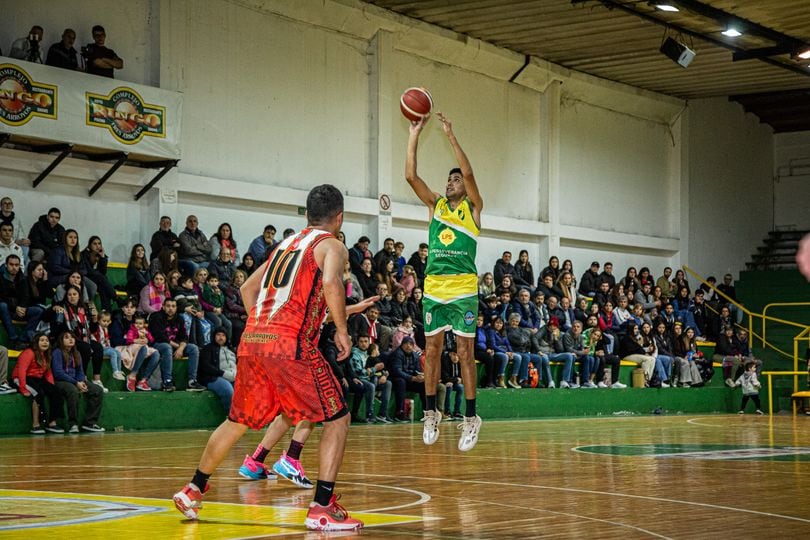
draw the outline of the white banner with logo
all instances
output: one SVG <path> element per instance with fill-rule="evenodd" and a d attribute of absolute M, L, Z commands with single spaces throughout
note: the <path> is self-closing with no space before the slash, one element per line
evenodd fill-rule
<path fill-rule="evenodd" d="M 50 141 L 173 159 L 179 159 L 182 109 L 182 94 L 161 89 L 18 60 L 0 56 L 0 133 L 44 139 Z"/>

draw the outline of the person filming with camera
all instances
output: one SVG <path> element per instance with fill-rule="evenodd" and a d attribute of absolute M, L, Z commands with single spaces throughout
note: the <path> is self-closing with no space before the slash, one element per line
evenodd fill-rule
<path fill-rule="evenodd" d="M 32 27 L 27 36 L 15 40 L 12 44 L 9 56 L 13 58 L 30 62 L 42 64 L 43 62 L 40 49 L 40 43 L 42 42 L 44 31 L 41 26 L 36 25 Z"/>
<path fill-rule="evenodd" d="M 92 27 L 92 34 L 94 42 L 81 48 L 81 54 L 85 61 L 85 69 L 87 73 L 110 78 L 114 78 L 114 70 L 123 68 L 124 62 L 113 50 L 105 47 L 106 31 L 102 26 L 97 25 Z"/>

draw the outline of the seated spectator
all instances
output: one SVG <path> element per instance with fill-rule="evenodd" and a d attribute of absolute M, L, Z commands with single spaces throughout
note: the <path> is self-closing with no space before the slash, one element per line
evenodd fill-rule
<path fill-rule="evenodd" d="M 269 254 L 275 247 L 279 243 L 274 240 L 276 229 L 273 225 L 266 225 L 262 234 L 254 239 L 249 246 L 249 252 L 252 256 L 257 267 L 266 261 Z"/>
<path fill-rule="evenodd" d="M 642 324 L 646 323 L 651 325 L 651 321 L 649 315 L 644 313 L 643 304 L 637 303 L 632 306 L 631 315 L 632 320 L 641 327 Z"/>
<path fill-rule="evenodd" d="M 86 277 L 96 285 L 101 299 L 101 304 L 103 309 L 110 311 L 112 307 L 112 301 L 116 298 L 116 294 L 115 290 L 107 277 L 107 270 L 108 258 L 102 245 L 101 239 L 97 236 L 91 236 L 88 241 L 88 245 L 81 253 L 82 265 L 86 271 Z"/>
<path fill-rule="evenodd" d="M 192 275 L 196 272 L 198 268 L 206 268 L 209 263 L 209 259 L 211 248 L 205 235 L 198 227 L 198 221 L 197 217 L 193 215 L 189 215 L 186 220 L 186 228 L 180 233 L 179 237 L 180 247 L 178 251 L 180 269 L 183 273 Z"/>
<path fill-rule="evenodd" d="M 441 357 L 441 367 L 440 384 L 444 385 L 446 398 L 443 412 L 445 417 L 460 421 L 463 417 L 460 411 L 461 404 L 464 397 L 464 386 L 462 382 L 460 367 L 455 334 L 451 331 L 446 331 L 444 347 Z M 450 396 L 455 391 L 455 397 L 451 414 Z"/>
<path fill-rule="evenodd" d="M 377 343 L 382 351 L 388 350 L 392 334 L 392 330 L 388 327 L 382 325 L 378 319 L 380 311 L 376 304 L 367 308 L 364 313 L 354 315 L 349 319 L 350 333 L 354 342 L 357 342 L 357 338 L 361 335 L 369 335 L 371 343 Z"/>
<path fill-rule="evenodd" d="M 559 275 L 556 285 L 562 294 L 560 299 L 567 298 L 570 305 L 574 305 L 577 299 L 576 285 L 573 280 L 574 278 L 572 273 L 566 270 L 562 270 Z"/>
<path fill-rule="evenodd" d="M 528 387 L 528 376 L 529 362 L 533 363 L 535 367 L 542 376 L 544 369 L 547 376 L 546 380 L 551 380 L 551 377 L 548 357 L 537 354 L 532 351 L 532 334 L 528 329 L 520 327 L 521 318 L 518 313 L 512 313 L 509 317 L 509 323 L 506 330 L 506 334 L 512 349 L 513 353 L 520 355 L 521 361 L 519 362 L 513 357 L 512 375 L 507 383 L 514 388 L 524 388 Z"/>
<path fill-rule="evenodd" d="M 33 25 L 27 36 L 19 38 L 12 43 L 9 57 L 30 62 L 42 64 L 41 44 L 43 39 L 44 31 L 42 27 L 38 25 Z"/>
<path fill-rule="evenodd" d="M 233 341 L 233 349 L 237 350 L 245 327 L 248 314 L 245 308 L 240 289 L 247 279 L 247 274 L 240 270 L 236 270 L 231 281 L 225 289 L 225 306 L 224 313 L 231 323 L 232 327 Z"/>
<path fill-rule="evenodd" d="M 174 271 L 180 271 L 179 257 L 176 251 L 170 248 L 163 248 L 163 249 L 156 258 L 151 261 L 149 271 L 150 275 L 153 275 L 158 272 L 168 275 Z"/>
<path fill-rule="evenodd" d="M 175 290 L 171 290 L 172 297 L 176 299 L 178 312 L 186 325 L 186 333 L 189 338 L 189 343 L 194 343 L 197 347 L 201 347 L 210 342 L 213 327 L 211 322 L 205 318 L 205 312 L 199 300 L 200 296 L 194 286 L 193 278 L 189 276 L 181 276 L 178 281 L 179 287 Z"/>
<path fill-rule="evenodd" d="M 708 384 L 713 377 L 714 371 L 712 359 L 705 358 L 702 352 L 698 350 L 696 342 L 697 342 L 695 328 L 687 327 L 684 331 L 684 341 L 686 345 L 686 349 L 687 359 L 692 359 L 689 361 L 694 361 L 697 366 L 704 384 Z"/>
<path fill-rule="evenodd" d="M 512 301 L 512 293 L 507 289 L 500 291 L 499 298 L 500 302 L 497 307 L 495 315 L 506 321 L 509 317 L 516 309 L 514 304 Z"/>
<path fill-rule="evenodd" d="M 197 346 L 190 342 L 186 330 L 186 324 L 178 312 L 177 301 L 173 298 L 166 298 L 163 303 L 162 309 L 149 317 L 148 322 L 149 331 L 154 338 L 154 347 L 160 355 L 160 362 L 162 382 L 161 389 L 165 392 L 173 392 L 175 388 L 172 380 L 173 374 L 173 361 L 187 356 L 188 391 L 201 391 L 205 388 L 198 381 L 198 368 L 200 352 Z"/>
<path fill-rule="evenodd" d="M 547 300 L 546 304 L 548 308 L 548 312 L 551 319 L 557 319 L 559 325 L 563 332 L 567 332 L 571 328 L 565 326 L 566 318 L 566 313 L 559 306 L 557 297 L 551 295 Z"/>
<path fill-rule="evenodd" d="M 642 267 L 639 271 L 638 278 L 639 288 L 643 288 L 644 285 L 649 283 L 650 287 L 650 291 L 655 285 L 655 281 L 653 276 L 652 276 L 648 267 Z"/>
<path fill-rule="evenodd" d="M 514 266 L 513 281 L 518 287 L 530 289 L 530 292 L 534 290 L 535 278 L 533 268 L 529 261 L 528 250 L 521 250 L 519 256 L 517 264 Z"/>
<path fill-rule="evenodd" d="M 543 293 L 547 302 L 549 298 L 554 297 L 558 300 L 563 296 L 562 292 L 554 283 L 554 279 L 552 274 L 547 274 L 541 277 L 538 283 L 537 290 Z"/>
<path fill-rule="evenodd" d="M 112 323 L 112 317 L 110 312 L 106 311 L 101 311 L 98 316 L 98 323 L 91 333 L 91 339 L 102 346 L 103 356 L 109 358 L 112 371 L 112 377 L 117 380 L 125 380 L 122 363 L 121 354 L 116 348 L 112 346 L 109 329 Z"/>
<path fill-rule="evenodd" d="M 505 371 L 509 360 L 513 361 L 513 367 L 509 382 L 509 386 L 513 388 L 519 388 L 517 377 L 521 367 L 523 360 L 520 354 L 514 352 L 512 348 L 506 332 L 504 321 L 501 317 L 496 317 L 492 322 L 488 332 L 487 339 L 495 354 L 496 358 L 500 355 L 501 360 L 506 357 L 506 362 L 501 361 L 501 368 L 497 374 L 497 386 L 501 388 L 506 388 L 505 377 Z"/>
<path fill-rule="evenodd" d="M 347 260 L 344 265 L 343 282 L 346 293 L 346 301 L 347 305 L 353 305 L 363 300 L 364 296 L 362 289 L 356 276 L 352 273 L 349 261 Z"/>
<path fill-rule="evenodd" d="M 63 417 L 64 413 L 62 397 L 56 387 L 51 365 L 51 355 L 50 342 L 47 335 L 43 333 L 36 333 L 29 347 L 20 354 L 12 374 L 12 380 L 22 396 L 31 399 L 32 415 L 32 426 L 30 434 L 65 433 L 58 423 Z M 48 397 L 49 409 L 44 401 Z"/>
<path fill-rule="evenodd" d="M 235 354 L 228 346 L 227 333 L 223 327 L 215 329 L 213 340 L 200 351 L 200 358 L 198 376 L 198 382 L 218 396 L 226 416 L 230 410 L 234 389 L 234 383 L 237 371 L 237 359 Z"/>
<path fill-rule="evenodd" d="M 567 297 L 563 297 L 560 302 L 559 310 L 564 314 L 564 318 L 561 322 L 562 329 L 570 329 L 576 319 L 575 313 L 571 306 L 569 299 Z M 584 322 L 583 325 L 584 328 Z"/>
<path fill-rule="evenodd" d="M 589 354 L 589 350 L 585 345 L 582 335 L 583 325 L 578 321 L 574 321 L 571 329 L 563 335 L 563 346 L 565 351 L 573 355 L 580 363 L 580 387 L 585 388 L 596 388 L 590 377 L 591 371 L 595 370 L 595 359 Z M 560 386 L 564 388 L 563 381 Z M 569 386 L 574 387 L 570 382 Z"/>
<path fill-rule="evenodd" d="M 141 244 L 135 244 L 131 251 L 126 271 L 127 281 L 125 289 L 129 297 L 139 296 L 142 289 L 148 284 L 150 277 L 150 265 L 145 255 L 145 247 Z"/>
<path fill-rule="evenodd" d="M 375 295 L 378 282 L 377 281 L 372 271 L 372 263 L 371 259 L 363 259 L 360 268 L 361 272 L 355 274 L 360 284 L 365 299 Z"/>
<path fill-rule="evenodd" d="M 415 329 L 415 338 L 416 346 L 423 350 L 426 345 L 426 339 L 424 334 L 423 313 L 423 292 L 421 287 L 415 287 L 411 297 L 409 300 L 409 311 L 412 315 L 413 322 Z"/>
<path fill-rule="evenodd" d="M 632 313 L 627 309 L 628 303 L 628 298 L 625 296 L 620 296 L 618 300 L 618 305 L 613 310 L 613 326 L 619 329 L 619 333 L 626 330 L 628 324 L 633 321 Z M 636 326 L 639 326 L 636 321 Z"/>
<path fill-rule="evenodd" d="M 602 281 L 600 281 L 599 270 L 600 265 L 598 261 L 593 261 L 589 269 L 581 277 L 578 291 L 580 295 L 592 298 L 595 297 Z"/>
<path fill-rule="evenodd" d="M 80 303 L 88 310 L 93 302 L 93 298 L 89 295 L 85 280 L 80 271 L 76 270 L 71 272 L 64 283 L 58 285 L 53 295 L 53 300 L 56 302 L 63 302 L 64 300 L 67 287 L 72 286 L 76 287 L 81 292 Z"/>
<path fill-rule="evenodd" d="M 663 275 L 657 279 L 656 286 L 661 288 L 662 292 L 662 296 L 668 300 L 673 298 L 676 294 L 677 290 L 671 280 L 672 274 L 672 267 L 665 267 L 663 271 Z"/>
<path fill-rule="evenodd" d="M 516 298 L 518 288 L 515 285 L 511 274 L 507 274 L 503 276 L 501 281 L 496 289 L 496 294 L 500 295 L 502 291 L 508 291 L 512 299 Z"/>
<path fill-rule="evenodd" d="M 133 322 L 125 336 L 126 348 L 121 350 L 123 362 L 132 370 L 127 378 L 127 390 L 131 392 L 136 391 L 151 391 L 148 381 L 149 372 L 146 377 L 138 378 L 138 371 L 134 366 L 134 360 L 140 355 L 142 350 L 146 350 L 145 357 L 152 357 L 160 352 L 153 346 L 155 343 L 154 338 L 148 328 L 146 316 L 140 313 L 136 313 L 133 318 Z M 125 359 L 129 359 L 128 363 Z"/>
<path fill-rule="evenodd" d="M 484 317 L 484 325 L 487 329 L 496 317 L 500 316 L 500 304 L 498 296 L 491 294 L 484 299 L 485 308 L 478 310 Z"/>
<path fill-rule="evenodd" d="M 213 274 L 207 274 L 206 269 L 200 268 L 195 275 L 195 279 L 199 287 L 201 285 L 202 292 L 200 296 L 200 302 L 205 311 L 205 316 L 212 324 L 214 328 L 220 327 L 224 327 L 228 335 L 229 339 L 232 334 L 232 322 L 224 315 L 225 300 L 225 296 L 219 286 L 219 277 Z M 202 279 L 206 281 L 201 284 Z"/>
<path fill-rule="evenodd" d="M 14 228 L 11 223 L 3 222 L 0 225 L 0 263 L 4 263 L 9 255 L 13 255 L 17 257 L 21 264 L 21 269 L 24 273 L 24 266 L 25 256 L 22 247 L 15 242 L 14 237 Z"/>
<path fill-rule="evenodd" d="M 734 327 L 734 322 L 731 316 L 731 313 L 728 305 L 723 305 L 719 310 L 719 314 L 712 319 L 711 329 L 707 332 L 709 339 L 716 341 L 723 335 L 723 329 L 726 327 Z"/>
<path fill-rule="evenodd" d="M 82 275 L 85 288 L 86 286 L 88 298 L 92 301 L 97 291 L 96 284 L 87 278 L 87 268 L 82 258 L 81 252 L 78 246 L 79 243 L 78 234 L 74 229 L 68 229 L 65 232 L 62 242 L 58 247 L 50 251 L 48 258 L 48 270 L 49 284 L 53 289 L 67 281 L 67 277 L 73 272 L 78 272 Z"/>
<path fill-rule="evenodd" d="M 231 259 L 231 254 L 230 250 L 221 250 L 218 254 L 216 259 L 207 267 L 210 274 L 215 275 L 219 278 L 221 283 L 231 283 L 236 268 Z"/>
<path fill-rule="evenodd" d="M 48 51 L 45 63 L 50 66 L 71 70 L 80 70 L 77 56 L 77 52 L 73 46 L 77 35 L 73 29 L 67 28 L 63 32 L 61 41 L 53 43 L 50 47 Z"/>
<path fill-rule="evenodd" d="M 168 216 L 161 216 L 159 223 L 159 229 L 151 236 L 150 247 L 151 253 L 149 257 L 150 261 L 159 257 L 160 253 L 165 249 L 177 251 L 180 247 L 179 237 L 171 230 L 172 224 L 172 219 Z"/>
<path fill-rule="evenodd" d="M 695 327 L 694 317 L 689 308 L 692 302 L 689 293 L 689 289 L 684 286 L 679 288 L 675 297 L 671 303 L 673 306 L 677 320 L 686 326 L 693 328 Z"/>
<path fill-rule="evenodd" d="M 508 275 L 512 276 L 515 272 L 515 266 L 511 263 L 512 255 L 511 251 L 504 251 L 501 258 L 497 260 L 494 266 L 493 273 L 494 279 L 496 283 L 500 284 L 505 276 Z"/>
<path fill-rule="evenodd" d="M 528 289 L 521 289 L 517 296 L 517 302 L 513 303 L 514 309 L 513 314 L 518 314 L 520 321 L 520 326 L 527 329 L 533 334 L 539 331 L 541 324 L 541 316 L 535 305 L 530 300 L 530 294 Z"/>
<path fill-rule="evenodd" d="M 539 314 L 540 319 L 539 322 L 539 327 L 541 328 L 546 325 L 547 325 L 550 319 L 550 316 L 548 312 L 548 308 L 545 302 L 545 295 L 543 291 L 536 290 L 533 297 L 533 302 Z"/>
<path fill-rule="evenodd" d="M 402 254 L 405 248 L 404 242 L 398 241 L 394 245 L 394 252 L 395 266 L 397 273 L 397 277 L 396 275 L 398 281 L 402 279 L 404 271 L 404 268 L 406 264 L 406 260 Z"/>
<path fill-rule="evenodd" d="M 690 342 L 686 335 L 684 335 L 682 323 L 676 322 L 672 327 L 672 349 L 674 356 L 673 385 L 677 378 L 677 384 L 682 387 L 699 386 L 703 386 L 703 380 L 695 358 L 690 349 Z"/>
<path fill-rule="evenodd" d="M 704 301 L 704 292 L 702 289 L 698 289 L 695 293 L 694 297 L 689 307 L 689 312 L 691 315 L 694 322 L 699 341 L 706 341 L 707 330 L 710 328 L 711 318 Z"/>
<path fill-rule="evenodd" d="M 674 325 L 678 322 L 675 313 L 675 308 L 671 303 L 667 303 L 664 307 L 663 311 L 659 315 L 658 320 L 663 322 L 666 324 L 668 332 L 672 332 Z"/>
<path fill-rule="evenodd" d="M 18 255 L 7 255 L 4 263 L 0 268 L 0 318 L 5 329 L 12 347 L 17 350 L 22 350 L 25 346 L 25 334 L 36 328 L 36 324 L 27 326 L 25 332 L 21 334 L 13 323 L 14 319 L 25 321 L 28 307 L 27 288 L 25 277 L 21 269 L 21 261 Z"/>
<path fill-rule="evenodd" d="M 371 344 L 368 336 L 361 335 L 352 350 L 344 368 L 349 390 L 354 396 L 351 412 L 352 422 L 375 423 L 375 417 L 373 403 L 376 385 L 372 380 L 374 369 L 368 366 L 368 349 Z M 365 402 L 366 414 L 365 419 L 359 418 L 359 409 L 361 400 Z M 386 411 L 380 408 L 381 416 L 385 417 Z M 390 387 L 388 393 L 390 399 Z"/>
<path fill-rule="evenodd" d="M 211 247 L 210 260 L 214 261 L 218 260 L 220 252 L 225 251 L 229 252 L 231 262 L 240 260 L 236 241 L 232 235 L 232 229 L 229 223 L 225 222 L 220 225 L 216 233 L 212 235 L 209 241 Z"/>
<path fill-rule="evenodd" d="M 424 286 L 425 272 L 427 262 L 428 248 L 428 244 L 420 242 L 418 250 L 412 254 L 407 263 L 408 264 L 414 267 L 414 270 L 418 279 L 420 288 Z"/>
<path fill-rule="evenodd" d="M 25 316 L 28 323 L 25 332 L 25 338 L 27 342 L 33 335 L 33 331 L 37 330 L 44 315 L 45 311 L 53 296 L 53 291 L 47 284 L 47 273 L 45 269 L 45 265 L 41 262 L 33 262 L 29 264 L 26 280 L 26 288 L 27 306 Z"/>
<path fill-rule="evenodd" d="M 733 276 L 730 274 L 725 274 L 723 278 L 723 284 L 718 285 L 717 289 L 733 301 L 739 303 L 736 296 L 736 290 L 733 284 Z M 742 323 L 744 313 L 740 308 L 729 302 L 729 308 L 738 325 Z M 723 302 L 727 302 L 727 300 L 723 298 Z"/>
<path fill-rule="evenodd" d="M 415 341 L 415 336 L 416 330 L 411 315 L 407 314 L 406 313 L 402 321 L 393 331 L 391 342 L 391 348 L 394 349 L 398 348 L 402 341 L 406 337 L 412 337 Z M 419 346 L 415 344 L 414 349 L 418 354 L 422 355 L 422 350 Z"/>
<path fill-rule="evenodd" d="M 25 229 L 22 222 L 14 211 L 14 205 L 13 200 L 7 196 L 0 199 L 0 223 L 7 223 L 13 226 L 13 237 L 15 242 L 22 247 L 25 256 L 27 257 L 30 244 L 30 240 L 25 237 Z M 23 261 L 27 262 L 24 256 Z"/>
<path fill-rule="evenodd" d="M 620 281 L 625 288 L 626 292 L 628 288 L 632 283 L 634 290 L 640 290 L 641 286 L 640 282 L 637 276 L 637 272 L 636 268 L 631 266 L 627 269 L 625 277 Z"/>
<path fill-rule="evenodd" d="M 8 349 L 0 345 L 0 395 L 12 394 L 17 391 L 8 383 Z"/>
<path fill-rule="evenodd" d="M 649 322 L 645 322 L 640 326 L 640 331 L 642 338 L 642 345 L 655 359 L 654 371 L 662 388 L 666 388 L 670 387 L 669 381 L 672 368 L 672 355 L 671 350 L 667 350 L 668 354 L 662 354 L 658 348 L 658 340 L 656 340 L 657 331 L 652 330 L 652 326 Z M 662 343 L 666 344 L 666 340 L 661 340 Z"/>
<path fill-rule="evenodd" d="M 580 320 L 583 324 L 587 321 L 588 317 L 592 314 L 591 309 L 588 305 L 588 300 L 584 297 L 580 297 L 574 309 L 574 316 L 575 320 Z M 596 305 L 596 313 L 593 313 L 595 315 L 598 317 L 599 311 L 598 305 Z"/>
<path fill-rule="evenodd" d="M 602 330 L 603 334 L 609 334 L 615 337 L 619 334 L 620 328 L 614 316 L 612 303 L 609 299 L 601 309 L 597 317 L 598 327 Z"/>
<path fill-rule="evenodd" d="M 706 284 L 700 283 L 699 289 L 704 291 L 704 302 L 706 303 L 716 311 L 719 307 L 719 302 L 720 298 L 716 291 L 717 279 L 713 276 L 706 277 Z"/>
<path fill-rule="evenodd" d="M 349 259 L 353 274 L 358 275 L 362 272 L 361 265 L 364 259 L 372 259 L 373 257 L 371 253 L 368 249 L 371 240 L 366 236 L 361 236 L 358 240 L 352 247 L 348 249 Z M 373 270 L 373 263 L 372 265 L 372 272 Z"/>
<path fill-rule="evenodd" d="M 691 293 L 691 289 L 688 282 L 685 277 L 685 274 L 683 270 L 676 270 L 675 277 L 672 281 L 674 287 L 676 291 L 679 291 L 681 287 L 685 287 L 690 295 Z"/>
<path fill-rule="evenodd" d="M 609 289 L 613 289 L 616 284 L 616 280 L 612 272 L 613 268 L 613 264 L 610 262 L 605 262 L 604 264 L 602 273 L 600 275 L 600 280 L 609 283 Z"/>
<path fill-rule="evenodd" d="M 648 383 L 652 377 L 655 367 L 655 358 L 650 354 L 652 351 L 650 347 L 646 348 L 643 345 L 643 340 L 637 323 L 630 321 L 626 327 L 626 333 L 620 339 L 619 346 L 620 356 L 625 360 L 636 363 L 644 371 L 645 383 Z"/>
<path fill-rule="evenodd" d="M 51 364 L 56 387 L 67 404 L 69 433 L 79 433 L 79 403 L 81 395 L 85 395 L 85 417 L 80 429 L 91 432 L 104 432 L 104 428 L 97 425 L 102 409 L 104 392 L 101 385 L 88 384 L 82 365 L 80 353 L 76 346 L 78 341 L 72 332 L 65 330 L 58 335 L 52 354 Z"/>
<path fill-rule="evenodd" d="M 390 309 L 390 318 L 394 327 L 401 324 L 404 321 L 405 317 L 413 317 L 414 313 L 412 311 L 411 305 L 408 301 L 404 289 L 400 287 L 397 287 L 394 292 L 391 300 Z"/>
<path fill-rule="evenodd" d="M 559 264 L 559 260 L 557 256 L 552 256 L 549 258 L 549 262 L 548 266 L 543 269 L 540 274 L 541 281 L 546 275 L 551 275 L 553 284 L 557 282 L 561 270 Z"/>
<path fill-rule="evenodd" d="M 255 260 L 252 254 L 249 252 L 243 255 L 241 264 L 236 268 L 244 272 L 249 278 L 257 268 Z"/>
<path fill-rule="evenodd" d="M 634 305 L 641 305 L 642 308 L 648 319 L 652 318 L 656 316 L 661 305 L 661 301 L 657 300 L 653 297 L 651 280 L 647 280 L 642 286 L 641 289 L 636 292 L 634 298 Z"/>
<path fill-rule="evenodd" d="M 283 239 L 287 239 L 289 237 L 294 235 L 295 234 L 295 230 L 292 228 L 286 228 L 283 232 Z"/>
<path fill-rule="evenodd" d="M 123 60 L 112 50 L 105 46 L 106 36 L 106 30 L 100 25 L 96 25 L 92 27 L 92 35 L 94 42 L 89 44 L 82 49 L 82 55 L 85 57 L 87 73 L 109 78 L 114 78 L 114 70 L 123 68 L 124 64 Z"/>
<path fill-rule="evenodd" d="M 48 213 L 39 217 L 37 222 L 32 226 L 28 236 L 30 243 L 30 247 L 29 256 L 32 261 L 47 261 L 51 251 L 61 245 L 65 234 L 65 229 L 59 223 L 62 214 L 58 208 L 50 208 Z"/>
<path fill-rule="evenodd" d="M 160 361 L 159 353 L 155 351 L 148 355 L 148 347 L 139 347 L 134 358 L 131 356 L 126 337 L 130 330 L 134 326 L 137 303 L 131 298 L 122 303 L 121 311 L 114 314 L 109 330 L 110 343 L 119 353 L 124 368 L 131 370 L 132 383 L 128 380 L 127 391 L 135 391 L 137 382 L 142 380 L 146 381 L 157 368 Z"/>
<path fill-rule="evenodd" d="M 481 301 L 488 296 L 496 293 L 496 287 L 493 274 L 490 272 L 486 272 L 480 276 L 478 284 L 479 301 Z"/>
<path fill-rule="evenodd" d="M 626 385 L 619 381 L 620 367 L 621 360 L 618 355 L 612 353 L 610 349 L 607 337 L 598 327 L 591 331 L 589 338 L 589 342 L 592 347 L 591 353 L 595 358 L 598 364 L 598 369 L 602 372 L 596 374 L 597 386 L 601 388 L 606 387 L 618 389 L 626 388 Z M 606 371 L 609 366 L 611 371 Z"/>
<path fill-rule="evenodd" d="M 421 370 L 419 357 L 415 353 L 413 339 L 405 337 L 399 348 L 395 350 L 391 363 L 390 375 L 395 397 L 396 416 L 394 421 L 401 422 L 409 422 L 408 418 L 405 414 L 404 404 L 406 391 L 415 392 L 419 394 L 423 409 L 426 408 L 424 375 Z M 369 310 L 374 309 L 372 306 Z"/>
<path fill-rule="evenodd" d="M 417 286 L 418 282 L 414 269 L 412 266 L 405 264 L 402 269 L 402 276 L 399 280 L 399 285 L 404 291 L 407 299 L 411 296 L 413 289 Z"/>
<path fill-rule="evenodd" d="M 140 292 L 139 310 L 148 316 L 161 310 L 164 299 L 172 297 L 164 274 L 158 271 L 149 282 Z"/>
<path fill-rule="evenodd" d="M 485 369 L 485 374 L 479 383 L 480 387 L 495 388 L 496 376 L 496 353 L 488 339 L 487 329 L 484 324 L 484 315 L 479 313 L 477 317 L 477 322 L 476 335 L 474 347 L 474 356 L 475 360 L 483 364 Z M 505 372 L 506 365 L 508 362 L 506 355 L 500 355 L 497 360 L 502 364 L 498 366 L 497 373 Z"/>
<path fill-rule="evenodd" d="M 624 286 L 621 282 L 615 284 L 611 290 L 610 298 L 614 306 L 618 306 L 619 302 L 619 298 L 622 296 L 626 296 Z"/>
<path fill-rule="evenodd" d="M 396 279 L 396 271 L 393 259 L 388 258 L 383 261 L 384 266 L 381 270 L 383 271 L 377 273 L 375 278 L 377 283 L 386 285 L 388 293 L 392 293 L 398 286 Z"/>
<path fill-rule="evenodd" d="M 395 241 L 391 238 L 386 238 L 383 243 L 383 247 L 373 256 L 374 268 L 375 272 L 384 276 L 390 275 L 392 271 L 396 274 L 395 261 L 395 248 L 394 250 Z M 387 265 L 390 260 L 392 265 Z"/>

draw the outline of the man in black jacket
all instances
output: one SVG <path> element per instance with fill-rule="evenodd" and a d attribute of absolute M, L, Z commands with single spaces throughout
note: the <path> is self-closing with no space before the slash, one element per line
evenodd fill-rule
<path fill-rule="evenodd" d="M 396 410 L 395 422 L 405 422 L 409 421 L 404 412 L 405 391 L 415 392 L 419 394 L 424 410 L 425 404 L 425 379 L 421 367 L 420 360 L 414 349 L 414 340 L 407 335 L 402 341 L 400 346 L 394 353 L 391 363 L 390 374 L 395 396 Z"/>
<path fill-rule="evenodd" d="M 493 273 L 495 284 L 500 286 L 504 275 L 510 275 L 514 276 L 515 272 L 515 269 L 511 262 L 512 254 L 508 251 L 504 251 L 501 259 L 497 260 L 494 266 Z"/>
<path fill-rule="evenodd" d="M 159 229 L 151 236 L 150 247 L 151 251 L 150 256 L 150 260 L 158 257 L 161 251 L 165 248 L 169 248 L 175 250 L 179 250 L 180 243 L 177 235 L 171 230 L 172 224 L 172 219 L 168 216 L 161 216 L 159 223 Z"/>
<path fill-rule="evenodd" d="M 206 389 L 196 381 L 199 359 L 199 350 L 196 345 L 189 343 L 183 319 L 177 313 L 177 304 L 174 298 L 165 298 L 161 311 L 153 313 L 149 319 L 149 329 L 155 340 L 155 348 L 159 351 L 163 391 L 170 392 L 175 389 L 172 380 L 172 370 L 173 360 L 187 356 L 188 384 L 187 391 L 202 391 Z"/>
<path fill-rule="evenodd" d="M 38 220 L 32 227 L 28 236 L 30 243 L 29 259 L 33 261 L 46 261 L 51 250 L 61 245 L 65 232 L 65 228 L 59 224 L 61 217 L 61 213 L 59 209 L 54 207 L 50 209 L 47 214 L 40 216 Z"/>
<path fill-rule="evenodd" d="M 0 266 L 0 317 L 5 328 L 12 348 L 18 350 L 24 349 L 26 345 L 23 341 L 25 336 L 19 335 L 12 319 L 25 320 L 27 304 L 28 289 L 21 268 L 21 261 L 18 255 L 7 255 L 4 266 Z"/>
<path fill-rule="evenodd" d="M 414 252 L 408 260 L 407 264 L 412 266 L 418 279 L 420 288 L 424 286 L 425 272 L 428 253 L 428 243 L 420 243 L 418 250 Z"/>
<path fill-rule="evenodd" d="M 582 276 L 579 285 L 578 293 L 593 298 L 597 291 L 601 282 L 599 272 L 600 265 L 597 261 L 593 261 L 589 269 Z"/>

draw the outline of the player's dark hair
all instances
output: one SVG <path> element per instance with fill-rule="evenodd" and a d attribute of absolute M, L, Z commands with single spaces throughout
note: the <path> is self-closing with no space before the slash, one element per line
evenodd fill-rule
<path fill-rule="evenodd" d="M 332 219 L 344 210 L 343 194 L 334 186 L 329 184 L 323 184 L 313 188 L 308 195 L 306 205 L 308 224 L 313 225 L 320 225 Z"/>
<path fill-rule="evenodd" d="M 463 174 L 460 168 L 456 167 L 456 168 L 451 169 L 448 174 L 448 177 L 454 174 L 455 173 L 457 173 L 463 176 Z"/>

